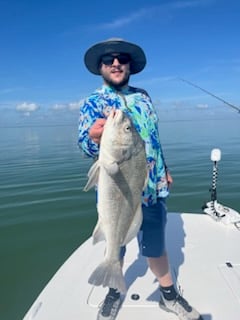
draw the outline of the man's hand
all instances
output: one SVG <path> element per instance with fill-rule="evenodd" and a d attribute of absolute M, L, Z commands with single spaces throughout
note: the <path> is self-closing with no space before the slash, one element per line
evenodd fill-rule
<path fill-rule="evenodd" d="M 173 179 L 169 171 L 167 169 L 166 176 L 168 185 L 170 188 L 173 183 Z"/>
<path fill-rule="evenodd" d="M 104 124 L 105 126 L 106 119 L 100 118 L 98 119 L 97 119 L 90 129 L 89 132 L 89 136 L 95 143 L 100 144 L 101 137 L 104 129 Z"/>

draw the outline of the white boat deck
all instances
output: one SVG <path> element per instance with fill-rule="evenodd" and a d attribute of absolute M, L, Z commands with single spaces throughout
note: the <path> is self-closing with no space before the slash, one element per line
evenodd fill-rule
<path fill-rule="evenodd" d="M 169 213 L 167 232 L 167 243 L 173 277 L 177 279 L 184 296 L 202 315 L 204 320 L 240 320 L 240 251 L 239 247 L 240 239 L 240 231 L 233 225 L 226 226 L 220 222 L 216 222 L 206 214 L 187 214 Z M 92 287 L 87 280 L 92 271 L 103 259 L 104 241 L 93 246 L 90 238 L 74 252 L 58 271 L 39 296 L 25 316 L 23 320 L 96 320 L 98 309 L 108 289 L 100 287 Z M 148 319 L 175 320 L 179 319 L 173 314 L 167 313 L 158 308 L 159 293 L 158 284 L 150 271 L 147 267 L 145 258 L 138 256 L 138 248 L 135 239 L 128 245 L 124 266 L 125 276 L 128 288 L 128 292 L 116 320 L 129 320 L 133 319 L 144 320 Z"/>

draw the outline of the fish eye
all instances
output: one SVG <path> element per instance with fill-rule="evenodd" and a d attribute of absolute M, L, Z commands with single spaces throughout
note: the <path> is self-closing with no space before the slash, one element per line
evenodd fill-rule
<path fill-rule="evenodd" d="M 130 125 L 126 125 L 128 126 L 125 126 L 125 131 L 128 132 L 131 130 L 131 126 Z"/>

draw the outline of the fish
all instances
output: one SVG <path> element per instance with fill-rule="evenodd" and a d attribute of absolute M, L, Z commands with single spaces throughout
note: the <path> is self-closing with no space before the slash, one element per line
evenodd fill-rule
<path fill-rule="evenodd" d="M 91 285 L 115 288 L 122 293 L 126 293 L 126 284 L 122 270 L 120 255 L 120 248 L 130 242 L 137 235 L 142 223 L 142 193 L 147 184 L 148 178 L 148 172 L 145 147 L 145 143 L 136 129 L 131 119 L 124 111 L 119 109 L 111 111 L 106 121 L 101 139 L 98 160 L 93 164 L 88 173 L 88 181 L 84 189 L 86 192 L 97 184 L 97 204 L 98 220 L 93 232 L 93 244 L 103 240 L 107 241 L 103 260 L 91 274 L 88 280 Z"/>

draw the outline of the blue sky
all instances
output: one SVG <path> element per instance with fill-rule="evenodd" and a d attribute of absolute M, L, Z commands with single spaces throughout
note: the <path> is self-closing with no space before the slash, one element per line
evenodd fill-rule
<path fill-rule="evenodd" d="M 178 79 L 180 77 L 195 83 L 236 106 L 240 106 L 239 80 L 240 76 L 240 2 L 233 0 L 176 0 L 162 1 L 158 0 L 101 1 L 57 0 L 0 0 L 0 102 L 1 114 L 0 125 L 20 123 L 24 121 L 50 121 L 57 118 L 63 123 L 69 119 L 77 119 L 79 103 L 82 99 L 102 84 L 101 78 L 88 73 L 83 63 L 84 53 L 92 44 L 113 37 L 120 37 L 140 45 L 145 51 L 148 62 L 143 72 L 131 77 L 131 85 L 144 88 L 148 91 L 157 107 L 167 116 L 171 112 L 183 117 L 187 114 L 196 115 L 207 112 L 213 115 L 221 113 L 232 114 L 236 112 L 219 101 Z"/>

